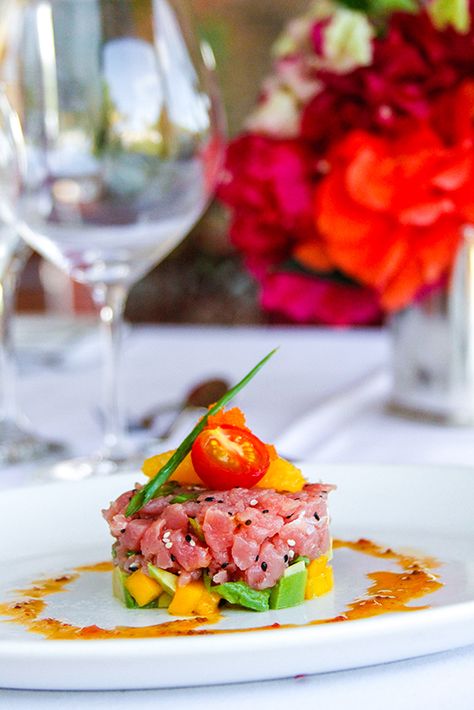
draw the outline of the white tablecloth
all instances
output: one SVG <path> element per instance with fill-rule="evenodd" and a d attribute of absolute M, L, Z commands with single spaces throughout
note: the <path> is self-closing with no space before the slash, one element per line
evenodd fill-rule
<path fill-rule="evenodd" d="M 389 362 L 388 336 L 382 331 L 331 331 L 306 328 L 221 328 L 167 327 L 132 329 L 125 342 L 124 373 L 130 415 L 136 415 L 160 401 L 176 400 L 190 384 L 208 376 L 225 376 L 234 382 L 274 346 L 281 346 L 278 354 L 238 398 L 250 422 L 264 439 L 274 441 L 283 436 L 296 420 L 319 406 L 323 423 L 325 410 L 330 413 L 332 393 L 352 390 L 362 377 Z M 141 707 L 180 708 L 191 705 L 194 709 L 260 707 L 285 708 L 289 706 L 345 708 L 418 708 L 421 702 L 431 708 L 473 709 L 474 705 L 474 647 L 423 658 L 374 667 L 298 679 L 205 688 L 89 693 L 39 692 L 0 690 L 0 707 L 5 709 L 70 708 Z M 384 412 L 385 391 L 382 386 L 379 396 L 363 397 L 352 407 L 342 406 L 340 424 L 331 435 L 305 443 L 304 454 L 314 460 L 324 462 L 439 463 L 471 465 L 474 461 L 474 432 L 467 429 L 446 428 L 396 419 Z M 24 365 L 19 385 L 20 400 L 35 429 L 43 435 L 68 442 L 75 453 L 87 453 L 100 442 L 97 408 L 98 359 L 94 343 L 78 344 L 74 355 L 47 359 L 49 366 L 35 367 Z M 36 477 L 32 467 L 12 467 L 0 473 L 0 487 L 25 484 Z"/>

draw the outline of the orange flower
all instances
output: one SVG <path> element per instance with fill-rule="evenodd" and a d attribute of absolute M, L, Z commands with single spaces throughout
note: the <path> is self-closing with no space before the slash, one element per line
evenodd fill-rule
<path fill-rule="evenodd" d="M 417 122 L 398 139 L 381 138 L 362 131 L 351 132 L 332 154 L 330 171 L 317 188 L 315 200 L 316 225 L 323 242 L 323 249 L 337 268 L 380 293 L 383 306 L 391 311 L 407 305 L 423 286 L 437 282 L 451 266 L 462 224 L 474 219 L 474 134 L 472 120 L 474 101 L 473 84 L 463 86 L 456 96 L 456 115 L 461 110 L 462 116 L 452 144 L 446 145 L 431 126 Z"/>
<path fill-rule="evenodd" d="M 333 266 L 320 241 L 314 239 L 298 242 L 294 248 L 292 254 L 293 258 L 301 264 L 316 272 L 330 272 L 333 270 Z"/>

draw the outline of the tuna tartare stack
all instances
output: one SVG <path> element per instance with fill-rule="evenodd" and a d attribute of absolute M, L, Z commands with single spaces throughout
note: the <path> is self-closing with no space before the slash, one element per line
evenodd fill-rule
<path fill-rule="evenodd" d="M 124 493 L 103 512 L 113 537 L 114 592 L 127 607 L 166 608 L 170 614 L 209 616 L 216 612 L 219 604 L 228 603 L 257 611 L 290 607 L 329 591 L 333 585 L 327 496 L 334 486 L 307 483 L 298 468 L 278 456 L 274 448 L 261 442 L 248 428 L 242 412 L 236 408 L 225 411 L 217 403 L 199 423 L 190 443 L 188 439 L 176 450 L 146 460 L 142 471 L 152 480 L 146 485 Z"/>

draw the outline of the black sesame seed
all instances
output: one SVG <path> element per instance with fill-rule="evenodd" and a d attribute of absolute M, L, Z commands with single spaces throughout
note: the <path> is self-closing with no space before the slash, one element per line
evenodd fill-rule
<path fill-rule="evenodd" d="M 192 539 L 191 535 L 187 534 L 185 537 L 185 540 L 188 542 L 190 542 Z"/>
<path fill-rule="evenodd" d="M 269 513 L 269 510 L 267 509 L 265 509 L 261 512 L 264 514 L 265 514 Z"/>
<path fill-rule="evenodd" d="M 284 562 L 287 563 L 289 558 L 287 554 L 285 554 L 284 557 Z"/>
<path fill-rule="evenodd" d="M 257 563 L 259 559 L 259 555 L 257 555 L 255 559 L 255 560 Z"/>
<path fill-rule="evenodd" d="M 213 502 L 215 500 L 214 497 L 210 496 L 209 496 L 204 499 L 207 502 Z"/>
<path fill-rule="evenodd" d="M 136 563 L 134 563 L 129 566 L 129 571 L 133 572 L 139 569 L 139 565 Z"/>
<path fill-rule="evenodd" d="M 230 511 L 228 511 L 228 515 L 231 516 L 234 514 Z"/>
<path fill-rule="evenodd" d="M 320 520 L 320 517 L 316 511 L 314 514 L 314 518 L 318 521 Z"/>
<path fill-rule="evenodd" d="M 221 500 L 216 501 L 219 503 L 223 503 L 225 501 Z"/>
<path fill-rule="evenodd" d="M 246 520 L 245 523 L 246 527 L 247 526 L 251 525 L 251 520 Z"/>
<path fill-rule="evenodd" d="M 176 561 L 176 557 L 172 554 L 170 556 L 171 561 L 174 562 Z"/>
<path fill-rule="evenodd" d="M 222 563 L 221 568 L 224 569 L 228 566 L 229 563 L 225 562 L 226 563 Z"/>
<path fill-rule="evenodd" d="M 290 519 L 293 515 L 294 514 L 289 514 L 291 515 L 285 516 L 285 519 Z"/>
<path fill-rule="evenodd" d="M 126 530 L 126 528 L 122 528 L 120 531 L 120 533 L 124 533 Z"/>
<path fill-rule="evenodd" d="M 265 572 L 267 569 L 267 564 L 266 562 L 262 562 L 261 565 L 261 569 Z"/>

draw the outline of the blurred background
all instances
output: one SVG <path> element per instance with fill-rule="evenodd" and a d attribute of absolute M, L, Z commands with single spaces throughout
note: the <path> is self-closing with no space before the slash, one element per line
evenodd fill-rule
<path fill-rule="evenodd" d="M 133 322 L 244 324 L 267 323 L 272 318 L 259 309 L 256 286 L 241 265 L 241 260 L 228 240 L 226 210 L 215 202 L 186 240 L 164 261 L 133 287 L 127 304 L 126 317 Z M 210 43 L 216 55 L 219 81 L 227 113 L 229 135 L 234 136 L 242 127 L 242 122 L 254 104 L 263 78 L 269 71 L 272 59 L 270 48 L 288 20 L 307 8 L 307 0 L 239 0 L 190 0 L 201 36 Z M 19 310 L 29 312 L 48 312 L 66 316 L 75 313 L 87 313 L 94 310 L 87 289 L 74 283 L 53 266 L 42 261 L 39 256 L 33 254 L 21 278 L 18 302 Z"/>

